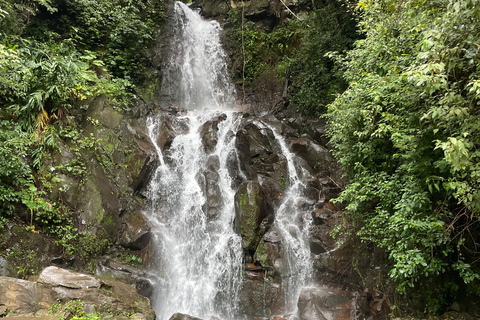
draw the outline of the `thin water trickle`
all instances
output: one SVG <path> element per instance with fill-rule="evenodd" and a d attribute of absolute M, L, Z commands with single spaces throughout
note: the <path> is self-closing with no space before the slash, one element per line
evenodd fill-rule
<path fill-rule="evenodd" d="M 259 126 L 265 126 L 271 130 L 287 162 L 288 179 L 284 196 L 282 201 L 275 214 L 275 220 L 274 224 L 279 231 L 282 238 L 283 257 L 286 262 L 282 271 L 282 284 L 285 302 L 285 312 L 284 316 L 290 319 L 296 317 L 297 309 L 297 303 L 300 295 L 301 289 L 312 285 L 313 267 L 313 262 L 310 257 L 309 232 L 312 221 L 311 215 L 300 208 L 302 203 L 307 200 L 304 195 L 306 187 L 304 182 L 308 178 L 303 170 L 300 175 L 295 166 L 295 155 L 288 148 L 285 139 L 278 133 L 274 127 L 264 123 Z"/>

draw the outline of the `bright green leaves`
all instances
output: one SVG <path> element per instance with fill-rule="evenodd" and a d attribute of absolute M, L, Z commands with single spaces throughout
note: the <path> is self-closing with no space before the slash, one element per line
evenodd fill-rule
<path fill-rule="evenodd" d="M 318 4 L 318 8 L 312 13 L 307 21 L 308 27 L 302 39 L 302 44 L 295 60 L 290 61 L 290 72 L 291 88 L 293 101 L 298 110 L 303 113 L 318 116 L 326 112 L 326 105 L 335 99 L 335 95 L 344 91 L 348 87 L 341 70 L 326 53 L 330 51 L 343 52 L 353 47 L 354 41 L 360 37 L 355 28 L 356 22 L 353 15 L 344 4 L 338 1 L 329 0 Z"/>
<path fill-rule="evenodd" d="M 467 283 L 478 283 L 480 253 L 474 244 L 480 240 L 480 235 L 472 226 L 479 221 L 480 207 L 480 128 L 477 111 L 479 101 L 480 55 L 478 39 L 472 36 L 480 25 L 480 7 L 477 1 L 432 0 L 428 1 L 365 0 L 358 4 L 363 14 L 360 25 L 367 38 L 356 43 L 356 48 L 337 60 L 344 63 L 350 87 L 329 106 L 330 130 L 336 154 L 343 165 L 350 183 L 339 199 L 347 203 L 348 215 L 361 226 L 359 234 L 363 239 L 372 241 L 387 249 L 392 262 L 391 277 L 396 280 L 401 292 L 421 281 L 454 271 Z M 458 245 L 466 232 L 472 240 Z"/>
<path fill-rule="evenodd" d="M 24 161 L 27 154 L 29 144 L 28 139 L 28 135 L 22 132 L 19 127 L 11 122 L 4 121 L 0 121 L 0 215 L 3 216 L 11 215 L 17 203 L 21 202 L 22 198 L 24 198 L 24 194 L 30 194 L 29 190 L 25 186 L 33 183 L 33 178 L 31 169 Z"/>
<path fill-rule="evenodd" d="M 445 161 L 451 165 L 453 171 L 463 171 L 467 169 L 471 164 L 471 163 L 467 146 L 472 144 L 462 139 L 458 139 L 453 137 L 448 137 L 446 142 L 436 141 L 436 148 L 440 148 L 444 151 L 445 157 Z"/>

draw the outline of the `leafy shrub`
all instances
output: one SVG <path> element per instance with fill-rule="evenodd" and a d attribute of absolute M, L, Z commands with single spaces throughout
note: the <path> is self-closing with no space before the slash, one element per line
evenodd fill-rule
<path fill-rule="evenodd" d="M 476 110 L 479 103 L 480 93 L 477 86 L 480 73 L 478 42 L 473 35 L 480 24 L 480 8 L 475 1 L 446 1 L 442 0 L 422 1 L 371 0 L 358 2 L 362 15 L 361 28 L 367 38 L 356 42 L 356 48 L 340 59 L 345 65 L 349 88 L 329 106 L 330 131 L 336 154 L 345 169 L 349 184 L 338 200 L 347 203 L 347 213 L 350 219 L 360 229 L 359 236 L 386 248 L 392 263 L 390 275 L 396 282 L 401 292 L 437 277 L 449 277 L 455 286 L 438 286 L 429 293 L 430 303 L 426 311 L 437 312 L 450 303 L 456 289 L 469 285 L 478 288 L 479 274 L 478 226 L 480 209 L 479 158 L 480 125 Z"/>

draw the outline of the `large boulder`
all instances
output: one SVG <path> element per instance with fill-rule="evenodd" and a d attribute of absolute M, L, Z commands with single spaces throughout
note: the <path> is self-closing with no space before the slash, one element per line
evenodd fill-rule
<path fill-rule="evenodd" d="M 335 168 L 336 162 L 333 158 L 328 149 L 318 144 L 306 137 L 301 137 L 296 139 L 291 143 L 291 147 L 292 151 L 305 160 L 311 168 L 313 168 L 315 172 L 328 176 Z"/>
<path fill-rule="evenodd" d="M 0 301 L 6 313 L 13 313 L 17 316 L 31 317 L 48 314 L 54 304 L 64 304 L 72 300 L 77 300 L 83 303 L 86 313 L 93 312 L 106 314 L 114 310 L 116 314 L 133 314 L 135 318 L 145 320 L 153 320 L 155 316 L 148 299 L 136 293 L 135 289 L 131 286 L 117 281 L 101 279 L 90 275 L 77 273 L 72 271 L 51 266 L 44 269 L 35 282 L 5 277 L 0 277 Z"/>
<path fill-rule="evenodd" d="M 258 245 L 254 255 L 254 262 L 258 264 L 264 268 L 269 276 L 273 276 L 275 280 L 279 280 L 284 261 L 282 254 L 282 250 L 281 243 L 282 239 L 279 235 L 275 227 L 271 227 L 267 232 L 262 239 Z"/>
<path fill-rule="evenodd" d="M 213 152 L 217 144 L 219 124 L 228 117 L 224 114 L 220 114 L 211 120 L 207 121 L 203 125 L 200 129 L 200 135 L 202 139 L 202 142 L 207 153 Z"/>
<path fill-rule="evenodd" d="M 186 314 L 180 313 L 176 313 L 172 315 L 169 320 L 203 320 L 200 318 L 194 317 Z"/>
<path fill-rule="evenodd" d="M 239 305 L 240 313 L 244 315 L 249 319 L 252 319 L 258 317 L 269 317 L 276 314 L 282 314 L 284 310 L 284 301 L 283 292 L 279 284 L 272 283 L 269 281 L 254 280 L 256 281 L 246 280 L 243 284 L 239 294 Z"/>
<path fill-rule="evenodd" d="M 305 288 L 301 291 L 297 306 L 298 306 L 298 313 L 301 320 L 327 320 L 331 319 L 342 320 L 350 320 L 353 307 L 354 296 L 348 292 L 334 288 L 324 287 L 319 287 L 315 288 Z"/>
<path fill-rule="evenodd" d="M 134 286 L 139 294 L 146 297 L 150 297 L 153 291 L 153 283 L 149 278 L 150 276 L 145 270 L 136 268 L 126 264 L 117 262 L 118 261 L 106 258 L 103 262 L 99 263 L 96 269 L 96 275 L 102 278 L 106 278 L 115 280 Z"/>
<path fill-rule="evenodd" d="M 134 250 L 142 250 L 150 243 L 151 237 L 150 227 L 145 220 L 141 212 L 136 211 L 128 214 L 128 216 L 122 218 L 125 222 L 119 239 L 119 244 L 124 247 Z"/>
<path fill-rule="evenodd" d="M 204 211 L 208 213 L 209 217 L 213 218 L 218 214 L 223 205 L 222 194 L 219 183 L 218 182 L 220 178 L 218 171 L 220 166 L 219 159 L 218 155 L 212 155 L 208 158 L 206 171 L 203 173 L 204 177 L 205 193 L 207 200 Z"/>

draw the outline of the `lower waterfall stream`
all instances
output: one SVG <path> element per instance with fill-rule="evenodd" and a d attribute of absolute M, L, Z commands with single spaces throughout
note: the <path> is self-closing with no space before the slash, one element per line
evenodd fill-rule
<path fill-rule="evenodd" d="M 237 131 L 242 120 L 242 114 L 234 110 L 234 90 L 228 79 L 226 68 L 226 56 L 220 44 L 220 26 L 216 21 L 204 21 L 197 12 L 191 10 L 184 3 L 176 2 L 175 7 L 175 40 L 172 44 L 172 57 L 166 73 L 165 95 L 170 95 L 175 103 L 176 115 L 167 117 L 164 113 L 151 117 L 148 121 L 149 135 L 156 148 L 160 163 L 150 183 L 146 196 L 150 204 L 148 210 L 144 214 L 150 223 L 156 260 L 151 271 L 155 276 L 152 303 L 158 319 L 167 320 L 175 313 L 183 313 L 208 320 L 213 316 L 223 319 L 245 319 L 239 307 L 239 295 L 243 284 L 245 256 L 242 246 L 242 237 L 235 228 L 236 211 L 235 198 L 239 181 L 245 181 L 248 174 L 241 167 L 236 143 Z M 286 317 L 294 317 L 301 288 L 309 284 L 313 273 L 308 240 L 308 232 L 312 217 L 299 209 L 308 173 L 295 166 L 295 156 L 290 152 L 284 139 L 271 124 L 257 120 L 252 123 L 263 132 L 273 135 L 277 150 L 286 161 L 287 169 L 284 185 L 285 191 L 276 212 L 273 224 L 280 236 L 283 259 L 282 274 L 282 289 L 285 307 L 281 309 Z"/>

